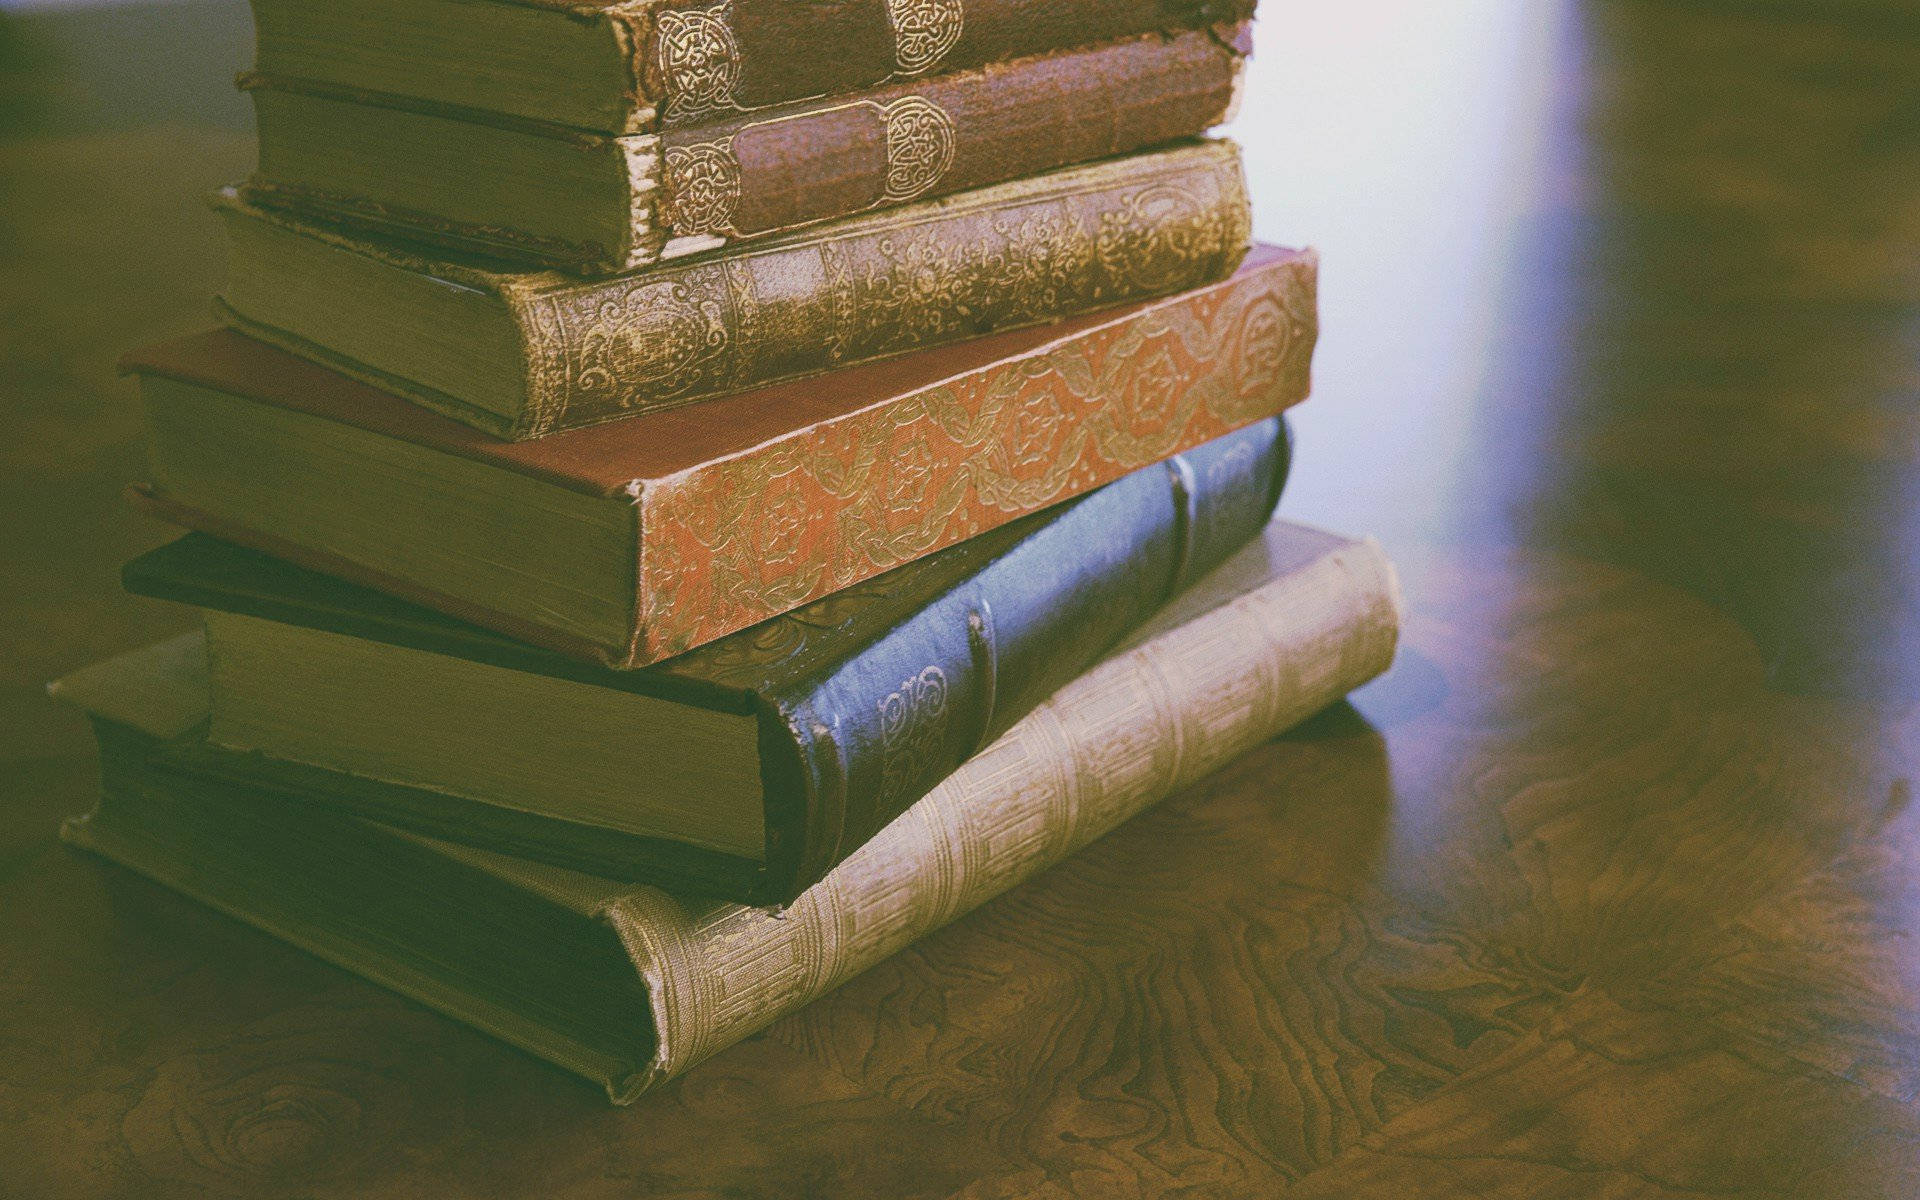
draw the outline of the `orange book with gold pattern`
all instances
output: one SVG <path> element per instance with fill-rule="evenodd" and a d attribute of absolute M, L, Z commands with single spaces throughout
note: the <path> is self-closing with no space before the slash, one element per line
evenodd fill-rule
<path fill-rule="evenodd" d="M 1285 410 L 1306 396 L 1316 329 L 1314 254 L 1258 246 L 1226 280 L 1166 298 L 525 442 L 506 442 L 228 330 L 135 351 L 124 365 L 141 376 L 150 419 L 152 481 L 135 491 L 162 515 L 575 657 L 625 669 L 658 661 L 781 614 Z"/>

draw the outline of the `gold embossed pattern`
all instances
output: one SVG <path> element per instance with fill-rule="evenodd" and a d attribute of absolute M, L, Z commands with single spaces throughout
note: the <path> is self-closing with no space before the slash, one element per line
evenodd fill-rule
<path fill-rule="evenodd" d="M 668 396 L 695 367 L 721 353 L 729 342 L 728 307 L 721 270 L 694 270 L 655 281 L 645 275 L 615 291 L 586 299 L 578 309 L 580 334 L 573 363 L 575 384 L 587 393 L 608 393 L 628 389 L 649 389 Z"/>
<path fill-rule="evenodd" d="M 1086 168 L 969 193 L 970 204 L 929 204 L 869 218 L 867 224 L 789 238 L 721 259 L 706 259 L 586 286 L 571 283 L 524 296 L 522 318 L 529 330 L 529 437 L 557 428 L 683 403 L 752 386 L 1210 283 L 1234 268 L 1248 244 L 1249 219 L 1240 165 L 1230 145 L 1210 143 L 1117 168 L 1121 178 L 1108 187 L 1087 186 L 1107 167 Z M 723 220 L 726 168 L 716 164 L 705 171 L 693 221 Z M 945 161 L 936 141 L 903 153 L 902 186 L 918 186 Z"/>
<path fill-rule="evenodd" d="M 934 69 L 959 40 L 964 30 L 964 12 L 961 0 L 887 0 L 888 20 L 894 36 L 896 64 L 902 74 L 918 74 Z"/>
<path fill-rule="evenodd" d="M 641 628 L 651 658 L 674 653 L 776 615 L 1268 416 L 1305 395 L 1313 331 L 1313 268 L 1293 262 L 1283 269 L 1242 274 L 1233 283 L 1092 331 L 1039 355 L 948 382 L 879 409 L 865 410 L 793 435 L 766 453 L 724 460 L 651 490 L 643 500 L 677 515 L 650 525 L 643 563 Z"/>
<path fill-rule="evenodd" d="M 880 202 L 899 202 L 912 199 L 936 185 L 952 164 L 955 153 L 955 127 L 951 118 L 937 103 L 919 96 L 908 96 L 892 102 L 884 108 L 886 159 L 885 189 Z"/>
<path fill-rule="evenodd" d="M 920 565 L 935 567 L 932 559 L 923 559 L 881 580 L 870 580 L 835 593 L 734 636 L 710 643 L 676 660 L 686 674 L 724 685 L 752 687 L 805 650 L 809 639 L 832 633 L 842 633 L 854 626 L 868 609 L 888 604 L 898 593 L 922 595 Z"/>
<path fill-rule="evenodd" d="M 741 168 L 729 137 L 715 142 L 667 149 L 665 156 L 665 184 L 668 198 L 664 222 L 673 234 L 684 236 L 735 232 L 735 212 L 742 193 Z"/>
<path fill-rule="evenodd" d="M 734 15 L 731 3 L 725 1 L 703 8 L 662 10 L 657 14 L 652 63 L 658 77 L 665 117 L 670 121 L 754 108 L 737 101 L 743 59 L 732 25 Z M 895 79 L 936 71 L 960 40 L 966 26 L 962 0 L 885 0 L 886 20 L 894 42 Z"/>
<path fill-rule="evenodd" d="M 1158 799 L 1196 780 L 1385 669 L 1395 649 L 1398 621 L 1392 571 L 1376 545 L 1332 540 L 1335 548 L 1302 568 L 1283 573 L 1099 666 L 1032 712 L 780 914 L 730 905 L 697 908 L 647 889 L 622 898 L 609 912 L 645 978 L 660 1040 L 650 1080 L 666 1079 L 789 1012 L 1099 836 Z"/>
<path fill-rule="evenodd" d="M 741 229 L 736 221 L 743 194 L 743 172 L 735 140 L 784 125 L 805 129 L 807 123 L 855 111 L 869 111 L 882 130 L 885 159 L 879 189 L 865 209 L 911 201 L 938 185 L 953 165 L 957 148 L 957 132 L 952 117 L 938 104 L 921 96 L 905 96 L 884 105 L 865 100 L 750 123 L 710 142 L 666 148 L 662 221 L 666 232 L 675 236 L 720 235 L 739 237 L 750 231 Z"/>
<path fill-rule="evenodd" d="M 734 93 L 740 77 L 740 52 L 730 25 L 729 5 L 723 4 L 704 10 L 663 10 L 658 14 L 655 57 L 668 116 L 685 117 L 734 109 Z"/>

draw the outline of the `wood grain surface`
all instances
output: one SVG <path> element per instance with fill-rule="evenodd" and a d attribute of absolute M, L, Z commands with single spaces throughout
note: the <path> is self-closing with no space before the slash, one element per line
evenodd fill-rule
<path fill-rule="evenodd" d="M 140 471 L 138 409 L 110 362 L 128 344 L 201 326 L 222 268 L 215 225 L 197 195 L 249 167 L 247 113 L 223 79 L 248 51 L 243 7 L 191 1 L 0 18 L 0 862 L 0 1194 L 8 1197 L 1065 1196 L 1907 1197 L 1920 1194 L 1920 812 L 1920 354 L 1920 21 L 1908 5 L 1648 0 L 1463 6 L 1444 23 L 1380 0 L 1336 18 L 1269 12 L 1244 122 L 1264 236 L 1322 244 L 1326 337 L 1288 515 L 1381 538 L 1401 564 L 1413 612 L 1396 669 L 1361 694 L 631 1109 L 615 1110 L 574 1079 L 55 842 L 57 819 L 92 802 L 91 747 L 81 720 L 43 700 L 45 679 L 186 626 L 186 613 L 119 595 L 117 564 L 169 534 L 122 511 L 117 488 Z M 1372 108 L 1311 110 L 1297 131 L 1265 100 L 1328 104 L 1365 95 Z"/>

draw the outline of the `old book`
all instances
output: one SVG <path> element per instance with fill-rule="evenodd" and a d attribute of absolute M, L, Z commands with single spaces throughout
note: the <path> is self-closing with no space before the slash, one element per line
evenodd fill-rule
<path fill-rule="evenodd" d="M 269 789 L 208 780 L 167 766 L 154 750 L 206 719 L 198 635 L 78 673 L 54 691 L 94 713 L 103 746 L 103 797 L 94 815 L 68 824 L 66 837 L 313 952 L 602 1083 L 620 1103 L 735 1042 L 1054 862 L 1381 672 L 1393 656 L 1398 614 L 1390 566 L 1373 545 L 1279 523 L 1160 615 L 1135 641 L 1036 709 L 783 911 L 699 902 L 390 830 Z"/>
<path fill-rule="evenodd" d="M 607 133 L 645 133 L 816 97 L 829 97 L 1096 43 L 1161 32 L 1235 25 L 1253 16 L 1254 0 L 807 0 L 412 0 L 253 0 L 259 71 Z"/>
<path fill-rule="evenodd" d="M 167 517 L 576 657 L 624 668 L 661 660 L 799 607 L 1282 411 L 1306 395 L 1316 325 L 1312 253 L 1259 249 L 1231 279 L 1168 299 L 850 369 L 833 375 L 524 442 L 504 442 L 227 330 L 163 344 L 129 356 L 148 406 L 152 483 L 134 494 Z"/>
<path fill-rule="evenodd" d="M 218 200 L 230 233 L 231 270 L 223 301 L 230 322 L 244 331 L 498 436 L 519 439 L 735 393 L 755 387 L 1217 282 L 1232 272 L 1247 251 L 1250 217 L 1237 151 L 1226 142 L 1200 142 L 1030 178 L 764 239 L 689 260 L 599 280 L 422 257 L 396 243 L 364 240 L 243 203 L 230 191 Z"/>
<path fill-rule="evenodd" d="M 369 590 L 196 534 L 134 560 L 123 574 L 129 590 L 204 608 L 212 702 L 207 744 L 182 750 L 202 771 L 269 783 L 412 829 L 611 877 L 755 904 L 785 904 L 1197 578 L 1254 537 L 1266 522 L 1285 478 L 1289 445 L 1278 420 L 1269 420 L 703 648 L 638 672 L 589 667 Z"/>
<path fill-rule="evenodd" d="M 1245 27 L 1136 38 L 743 114 L 724 113 L 656 132 L 619 136 L 261 72 L 242 77 L 258 116 L 259 166 L 244 190 L 249 199 L 380 234 L 430 242 L 448 249 L 588 274 L 622 271 L 764 234 L 999 183 L 1197 136 L 1227 119 L 1250 38 Z"/>

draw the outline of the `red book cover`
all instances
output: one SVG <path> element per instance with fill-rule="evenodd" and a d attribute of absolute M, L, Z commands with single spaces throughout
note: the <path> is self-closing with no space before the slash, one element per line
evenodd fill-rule
<path fill-rule="evenodd" d="M 252 511 L 214 511 L 181 503 L 158 485 L 136 490 L 160 514 L 574 656 L 625 668 L 658 661 L 808 603 L 1284 410 L 1307 396 L 1316 332 L 1316 259 L 1312 252 L 1257 247 L 1230 279 L 1171 297 L 980 339 L 706 402 L 522 442 L 502 441 L 231 331 L 208 333 L 134 352 L 124 367 L 303 413 L 631 505 L 637 510 L 632 621 L 623 642 L 592 641 L 525 614 L 497 612 L 389 564 L 360 563 L 303 542 Z"/>

